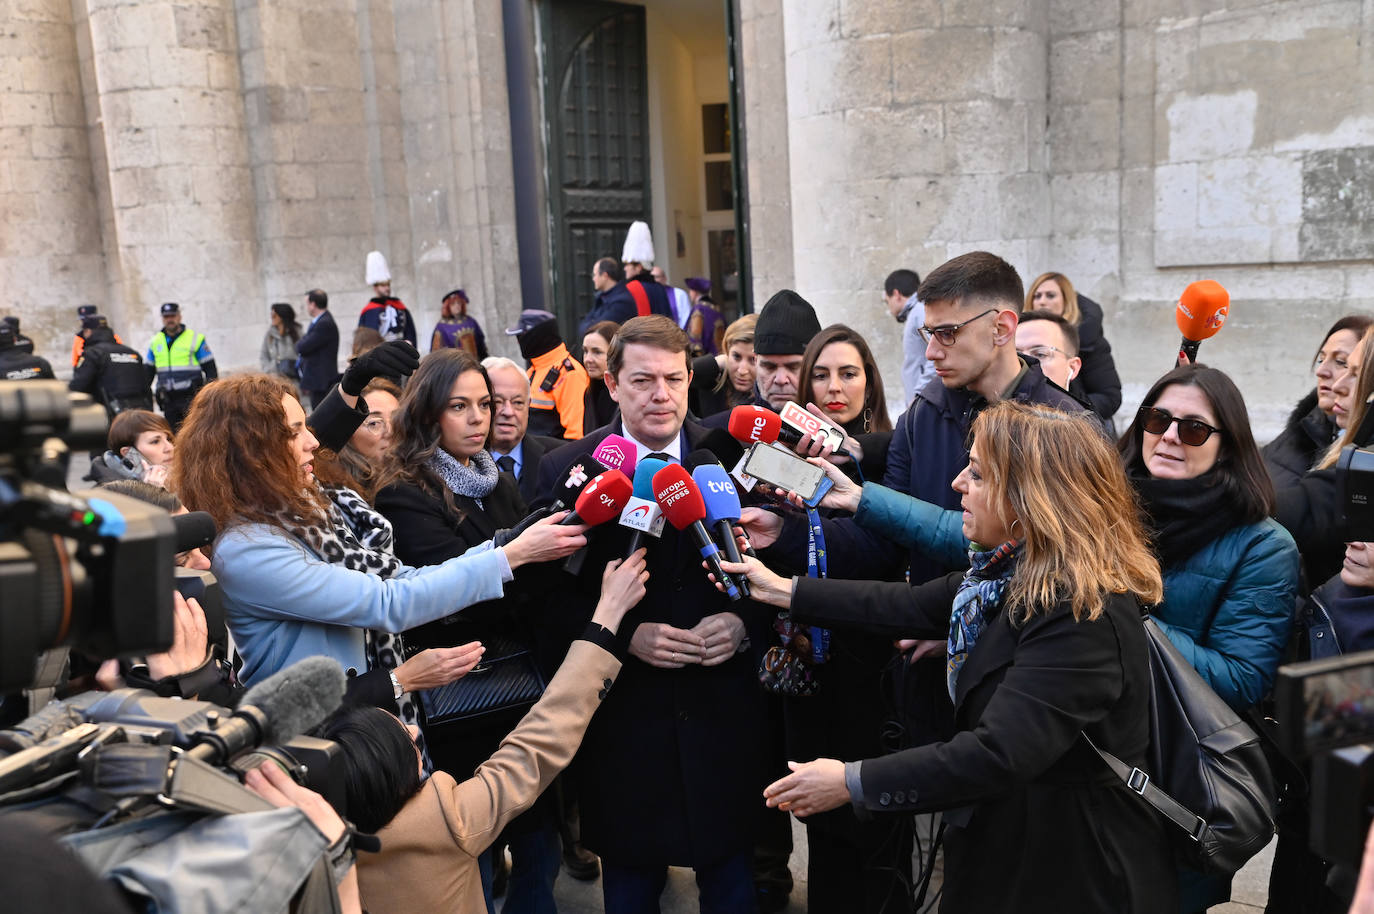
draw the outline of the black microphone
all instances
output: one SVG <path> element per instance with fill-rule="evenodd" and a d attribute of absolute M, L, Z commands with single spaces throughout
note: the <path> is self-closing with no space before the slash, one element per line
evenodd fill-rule
<path fill-rule="evenodd" d="M 583 455 L 571 463 L 561 474 L 553 487 L 552 494 L 555 500 L 554 511 L 573 509 L 582 491 L 597 477 L 609 468 L 603 463 L 590 455 Z"/>
<path fill-rule="evenodd" d="M 245 751 L 266 743 L 275 744 L 283 743 L 320 724 L 341 705 L 345 689 L 345 677 L 338 662 L 322 655 L 304 659 L 264 679 L 247 691 L 237 709 L 230 717 L 218 720 L 213 728 L 196 734 L 196 743 L 186 752 L 189 757 L 218 765 Z"/>
<path fill-rule="evenodd" d="M 181 553 L 206 546 L 213 542 L 217 534 L 217 527 L 211 515 L 201 510 L 171 517 L 176 534 L 176 552 Z"/>
<path fill-rule="evenodd" d="M 698 443 L 698 447 L 692 454 L 699 454 L 703 451 L 709 452 L 722 465 L 728 470 L 733 469 L 743 458 L 745 449 L 726 429 L 716 428 L 710 430 Z M 701 464 L 691 464 L 692 469 Z"/>

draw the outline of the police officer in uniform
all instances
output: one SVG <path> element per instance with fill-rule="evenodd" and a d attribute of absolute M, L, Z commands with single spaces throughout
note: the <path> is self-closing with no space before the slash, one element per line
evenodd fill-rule
<path fill-rule="evenodd" d="M 0 322 L 0 380 L 54 379 L 54 374 L 49 361 L 17 347 L 14 327 L 9 322 Z"/>
<path fill-rule="evenodd" d="M 152 337 L 145 355 L 145 371 L 149 380 L 155 379 L 155 397 L 173 431 L 177 431 L 185 417 L 196 392 L 205 384 L 217 378 L 217 369 L 213 355 L 203 335 L 182 325 L 179 304 L 170 301 L 161 306 L 163 329 Z"/>
<path fill-rule="evenodd" d="M 105 405 L 109 418 L 128 409 L 152 410 L 153 403 L 143 358 L 137 351 L 116 341 L 115 337 L 105 318 L 99 315 L 83 317 L 83 331 L 86 335 L 85 344 L 69 385 L 70 390 L 90 394 Z"/>

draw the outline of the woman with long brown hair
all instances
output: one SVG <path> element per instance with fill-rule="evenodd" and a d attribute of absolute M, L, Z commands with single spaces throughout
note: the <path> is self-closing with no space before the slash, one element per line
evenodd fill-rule
<path fill-rule="evenodd" d="M 264 375 L 246 375 L 223 379 L 199 392 L 180 435 L 171 485 L 190 509 L 210 512 L 220 531 L 213 547 L 212 568 L 222 587 L 228 625 L 244 661 L 241 676 L 249 684 L 308 656 L 325 654 L 356 673 L 370 669 L 366 631 L 398 632 L 452 614 L 466 606 L 500 596 L 515 567 L 563 556 L 584 545 L 583 526 L 557 527 L 543 521 L 501 546 L 489 541 L 443 564 L 422 568 L 406 567 L 390 553 L 390 526 L 361 499 L 340 501 L 326 498 L 312 476 L 313 455 L 318 445 L 296 396 L 284 382 Z"/>
<path fill-rule="evenodd" d="M 748 574 L 754 599 L 787 609 L 799 624 L 855 626 L 892 637 L 944 640 L 949 694 L 954 701 L 957 732 L 950 740 L 856 762 L 825 759 L 789 763 L 794 772 L 765 789 L 767 803 L 806 817 L 849 804 L 870 814 L 952 810 L 947 819 L 943 910 L 1168 912 L 1176 903 L 1172 857 L 1161 819 L 1112 775 L 1081 735 L 1136 765 L 1143 763 L 1149 741 L 1149 670 L 1140 607 L 1158 602 L 1164 590 L 1119 459 L 1090 418 L 1003 400 L 975 419 L 969 464 L 952 485 L 962 496 L 962 533 L 972 543 L 970 568 L 913 588 L 905 583 L 779 577 L 751 558 L 725 570 Z"/>

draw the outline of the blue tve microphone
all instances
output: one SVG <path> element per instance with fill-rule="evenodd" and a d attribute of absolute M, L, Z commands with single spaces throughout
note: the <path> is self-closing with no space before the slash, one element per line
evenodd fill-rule
<path fill-rule="evenodd" d="M 633 494 L 620 515 L 620 524 L 633 530 L 626 554 L 627 558 L 643 545 L 644 534 L 657 538 L 661 535 L 664 519 L 654 494 L 652 477 L 669 463 L 658 458 L 646 457 L 635 466 Z"/>
<path fill-rule="evenodd" d="M 719 463 L 700 463 L 693 472 L 692 477 L 701 491 L 705 507 L 707 526 L 714 531 L 716 538 L 729 561 L 738 563 L 742 560 L 734 534 L 734 526 L 740 519 L 740 503 L 733 482 Z M 745 597 L 749 596 L 747 580 L 741 576 L 733 575 L 736 586 Z"/>

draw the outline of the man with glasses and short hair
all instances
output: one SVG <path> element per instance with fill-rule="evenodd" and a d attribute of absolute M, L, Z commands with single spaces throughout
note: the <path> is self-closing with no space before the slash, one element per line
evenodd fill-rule
<path fill-rule="evenodd" d="M 492 356 L 483 360 L 482 365 L 487 371 L 492 387 L 490 454 L 501 470 L 510 473 L 516 480 L 522 497 L 528 503 L 535 499 L 540 466 L 544 455 L 564 443 L 560 440 L 527 434 L 529 420 L 530 386 L 526 372 L 510 358 Z"/>
<path fill-rule="evenodd" d="M 1079 355 L 1079 338 L 1076 326 L 1061 316 L 1045 310 L 1033 310 L 1022 314 L 1016 329 L 1016 348 L 1019 355 L 1036 359 L 1044 376 L 1064 390 L 1071 390 L 1071 384 L 1081 371 L 1082 361 Z"/>

